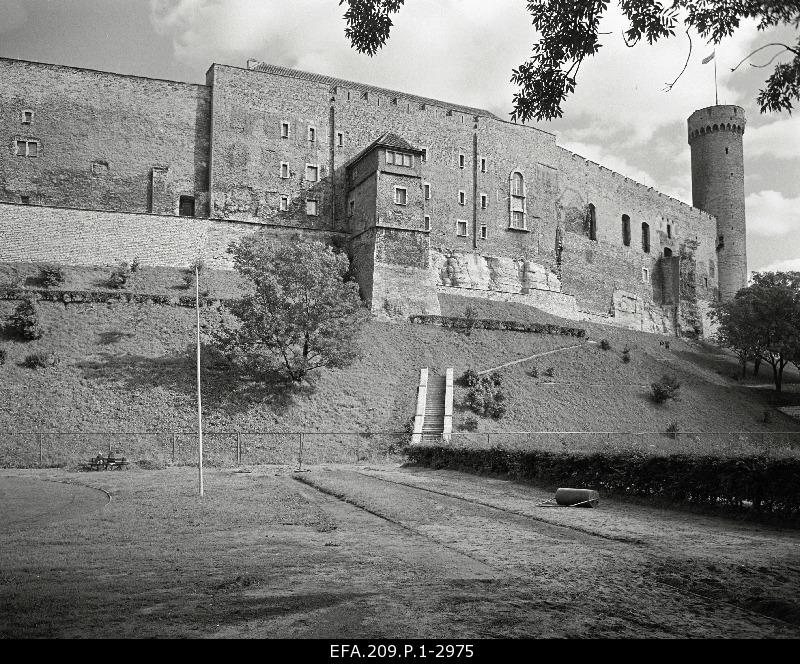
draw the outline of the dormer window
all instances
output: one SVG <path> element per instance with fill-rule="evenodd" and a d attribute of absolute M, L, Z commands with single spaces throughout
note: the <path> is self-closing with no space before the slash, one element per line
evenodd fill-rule
<path fill-rule="evenodd" d="M 413 156 L 405 153 L 390 151 L 386 151 L 386 163 L 390 165 L 409 167 L 413 166 Z"/>

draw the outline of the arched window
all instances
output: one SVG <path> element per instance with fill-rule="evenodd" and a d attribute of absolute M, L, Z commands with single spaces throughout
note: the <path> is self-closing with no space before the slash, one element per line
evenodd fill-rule
<path fill-rule="evenodd" d="M 641 226 L 642 250 L 646 253 L 650 253 L 650 231 L 648 223 L 643 222 Z"/>
<path fill-rule="evenodd" d="M 626 214 L 622 214 L 622 238 L 624 246 L 629 247 L 631 242 L 631 234 L 630 217 Z"/>
<path fill-rule="evenodd" d="M 596 210 L 595 206 L 593 204 L 589 203 L 586 210 L 586 217 L 585 230 L 590 240 L 597 241 L 597 233 Z"/>
<path fill-rule="evenodd" d="M 510 182 L 510 228 L 526 230 L 526 198 L 524 177 L 518 170 L 511 173 Z"/>

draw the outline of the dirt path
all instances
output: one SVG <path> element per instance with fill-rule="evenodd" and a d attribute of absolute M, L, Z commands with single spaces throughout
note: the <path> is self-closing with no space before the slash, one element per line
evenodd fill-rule
<path fill-rule="evenodd" d="M 796 533 L 602 500 L 597 510 L 546 509 L 537 506 L 552 495 L 524 485 L 450 472 L 387 467 L 317 467 L 308 473 L 292 473 L 291 468 L 259 467 L 247 472 L 208 469 L 205 499 L 195 497 L 196 472 L 192 468 L 95 474 L 89 479 L 114 497 L 104 508 L 43 523 L 17 522 L 0 529 L 0 636 L 86 637 L 111 633 L 124 637 L 200 636 L 207 637 L 443 638 L 516 637 L 797 637 L 800 631 L 794 610 L 800 573 Z M 55 471 L 16 471 L 17 487 L 33 478 L 81 482 L 87 475 Z"/>

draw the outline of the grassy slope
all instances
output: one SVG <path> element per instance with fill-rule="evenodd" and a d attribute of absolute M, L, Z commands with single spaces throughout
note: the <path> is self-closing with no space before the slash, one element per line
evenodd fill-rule
<path fill-rule="evenodd" d="M 184 308 L 122 304 L 67 305 L 42 303 L 43 321 L 48 332 L 42 340 L 24 343 L 7 338 L 3 343 L 10 356 L 0 370 L 0 431 L 170 431 L 194 429 L 193 310 Z M 584 324 L 592 339 L 608 338 L 613 348 L 607 352 L 592 344 L 503 370 L 510 406 L 508 415 L 500 421 L 480 420 L 481 431 L 568 430 L 663 430 L 674 420 L 683 431 L 799 430 L 800 424 L 775 412 L 769 424 L 760 423 L 770 392 L 743 388 L 728 377 L 736 370 L 730 355 L 710 353 L 703 345 L 672 339 L 670 351 L 659 345 L 661 337 L 598 325 Z M 206 424 L 210 430 L 277 431 L 402 431 L 413 414 L 420 366 L 429 366 L 437 373 L 452 365 L 458 377 L 466 368 L 487 369 L 518 358 L 574 344 L 572 337 L 476 330 L 470 336 L 437 327 L 369 322 L 361 336 L 362 358 L 346 370 L 318 372 L 312 386 L 294 395 L 284 389 L 247 383 L 231 372 L 207 370 L 203 377 Z M 525 306 L 474 301 L 483 317 L 522 319 L 576 325 Z M 658 407 L 646 398 L 649 384 L 668 370 L 682 382 L 681 401 Z M 57 368 L 36 371 L 20 366 L 25 354 L 42 349 L 55 349 L 62 361 Z M 180 271 L 146 270 L 155 288 L 175 288 L 180 281 Z M 96 280 L 96 271 L 71 269 L 67 288 Z M 461 315 L 467 299 L 442 296 L 443 314 Z M 469 414 L 460 407 L 465 391 L 457 386 L 454 423 L 457 431 Z M 633 361 L 623 365 L 619 351 L 628 344 Z M 0 302 L 0 320 L 10 313 L 14 303 Z M 538 379 L 526 373 L 534 364 L 540 370 Z M 544 368 L 555 367 L 553 379 L 544 377 Z M 797 383 L 796 373 L 789 375 L 787 390 Z M 229 274 L 218 279 L 230 286 Z"/>

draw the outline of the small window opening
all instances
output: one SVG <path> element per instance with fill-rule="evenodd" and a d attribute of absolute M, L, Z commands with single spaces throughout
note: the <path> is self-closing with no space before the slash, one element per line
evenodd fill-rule
<path fill-rule="evenodd" d="M 665 247 L 664 250 L 664 257 L 670 257 L 673 255 L 671 249 L 667 247 Z"/>
<path fill-rule="evenodd" d="M 195 196 L 182 195 L 179 199 L 179 215 L 187 217 L 195 217 Z"/>
<path fill-rule="evenodd" d="M 622 237 L 624 246 L 629 247 L 631 242 L 631 236 L 630 217 L 626 214 L 622 214 Z"/>
<path fill-rule="evenodd" d="M 284 179 L 289 178 L 289 164 L 285 162 L 281 162 L 280 173 L 280 177 Z"/>
<path fill-rule="evenodd" d="M 280 208 L 279 206 L 280 211 L 288 211 L 289 199 L 290 198 L 286 195 L 282 195 L 280 198 Z"/>
<path fill-rule="evenodd" d="M 407 205 L 407 189 L 402 187 L 394 187 L 394 199 L 396 204 L 401 205 Z"/>
<path fill-rule="evenodd" d="M 355 200 L 351 199 L 349 202 L 349 216 L 353 217 L 355 210 Z"/>
<path fill-rule="evenodd" d="M 459 168 L 465 168 L 465 155 L 463 154 L 459 154 Z"/>
<path fill-rule="evenodd" d="M 431 186 L 429 183 L 425 183 L 424 186 L 424 196 L 425 200 L 430 200 L 431 198 Z"/>
<path fill-rule="evenodd" d="M 667 236 L 670 240 L 672 237 L 672 228 L 670 224 L 667 224 L 666 228 L 667 230 Z"/>
<path fill-rule="evenodd" d="M 315 199 L 306 199 L 306 212 L 307 216 L 318 216 L 318 201 Z"/>
<path fill-rule="evenodd" d="M 488 198 L 486 194 L 481 194 L 480 201 L 481 199 L 481 209 L 487 209 L 488 205 Z"/>
<path fill-rule="evenodd" d="M 307 164 L 306 167 L 306 180 L 311 182 L 315 182 L 319 180 L 319 169 L 318 165 Z"/>
<path fill-rule="evenodd" d="M 21 204 L 29 205 L 30 203 L 30 196 L 20 195 L 20 200 Z"/>
<path fill-rule="evenodd" d="M 642 282 L 645 283 L 649 283 L 649 269 L 647 268 L 642 268 Z"/>
<path fill-rule="evenodd" d="M 480 239 L 484 239 L 483 240 L 487 239 L 487 226 L 483 223 L 480 228 Z"/>
<path fill-rule="evenodd" d="M 424 230 L 426 231 L 430 231 L 431 229 L 431 223 L 430 216 L 425 214 L 424 219 Z"/>
<path fill-rule="evenodd" d="M 457 236 L 467 237 L 467 220 L 457 220 Z"/>
<path fill-rule="evenodd" d="M 459 191 L 458 198 L 460 206 L 461 205 L 465 205 L 465 192 L 463 191 Z"/>
<path fill-rule="evenodd" d="M 586 231 L 590 240 L 597 241 L 597 236 L 596 211 L 595 207 L 592 203 L 589 203 L 586 211 Z"/>
<path fill-rule="evenodd" d="M 343 133 L 339 132 L 337 134 L 338 147 L 343 147 Z"/>
<path fill-rule="evenodd" d="M 32 124 L 34 116 L 33 111 L 27 110 L 22 112 L 22 124 L 28 125 Z"/>
<path fill-rule="evenodd" d="M 641 230 L 642 250 L 646 253 L 650 253 L 650 231 L 649 226 L 646 222 L 642 222 Z"/>
<path fill-rule="evenodd" d="M 420 149 L 422 150 L 421 159 L 422 163 L 427 163 L 428 159 L 428 151 L 427 147 L 424 147 Z"/>
<path fill-rule="evenodd" d="M 284 139 L 288 139 L 290 130 L 288 121 L 281 124 L 281 138 Z"/>
<path fill-rule="evenodd" d="M 311 143 L 316 141 L 316 129 L 313 127 L 309 127 L 308 130 L 308 139 Z"/>
<path fill-rule="evenodd" d="M 486 173 L 486 160 L 485 158 L 481 158 L 480 162 L 481 166 L 481 172 Z"/>

